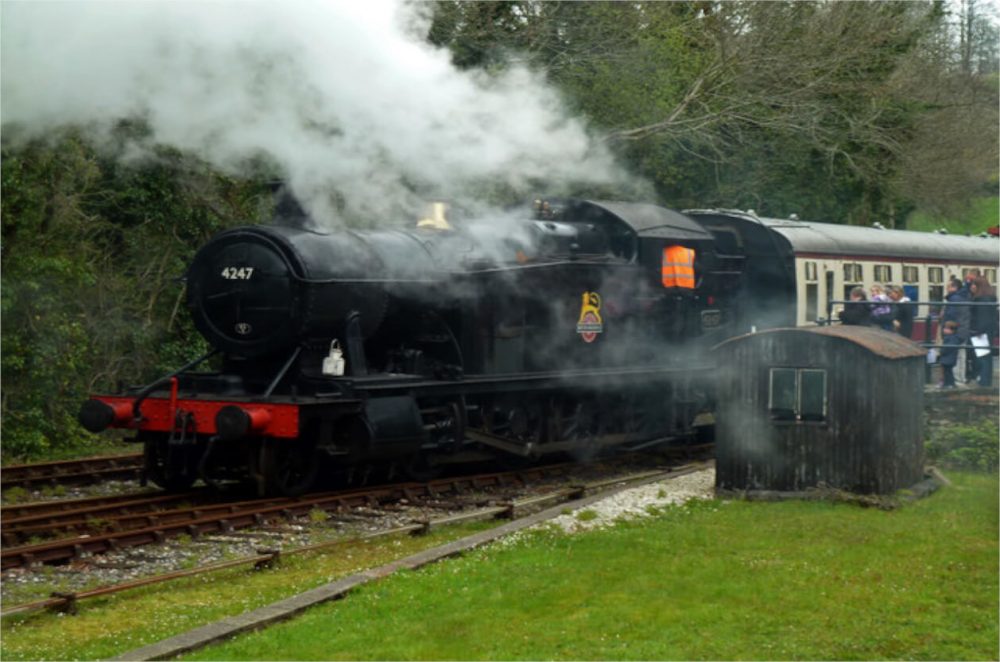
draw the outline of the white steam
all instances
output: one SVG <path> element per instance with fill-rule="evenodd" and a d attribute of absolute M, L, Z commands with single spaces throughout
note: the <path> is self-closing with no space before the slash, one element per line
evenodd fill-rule
<path fill-rule="evenodd" d="M 535 74 L 519 67 L 494 77 L 454 69 L 447 51 L 425 44 L 414 8 L 383 1 L 265 2 L 6 2 L 0 5 L 0 34 L 2 45 L 2 120 L 12 134 L 37 136 L 63 125 L 88 126 L 103 134 L 123 117 L 146 119 L 156 142 L 191 151 L 218 167 L 239 174 L 253 158 L 273 163 L 312 213 L 332 223 L 337 219 L 330 202 L 338 195 L 348 216 L 381 220 L 419 208 L 418 199 L 443 198 L 466 203 L 484 186 L 504 186 L 525 194 L 542 184 L 550 190 L 566 183 L 623 184 L 627 178 L 582 123 L 569 117 L 558 95 Z"/>

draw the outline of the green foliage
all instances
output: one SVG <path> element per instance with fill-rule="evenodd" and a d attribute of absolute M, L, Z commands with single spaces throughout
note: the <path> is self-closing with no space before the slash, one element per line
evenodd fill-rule
<path fill-rule="evenodd" d="M 212 233 L 250 216 L 263 187 L 221 178 L 199 162 L 170 150 L 150 146 L 146 158 L 125 165 L 120 158 L 125 147 L 98 149 L 71 129 L 42 142 L 4 145 L 2 153 L 2 284 L 0 310 L 2 316 L 3 458 L 38 458 L 94 443 L 74 420 L 81 403 L 93 389 L 114 389 L 119 382 L 142 383 L 192 357 L 202 344 L 184 315 L 180 277 L 195 249 Z"/>
<path fill-rule="evenodd" d="M 994 472 L 1000 467 L 1000 430 L 995 420 L 985 419 L 974 425 L 958 425 L 937 428 L 926 444 L 927 460 L 945 467 Z"/>
<path fill-rule="evenodd" d="M 320 524 L 326 522 L 329 518 L 329 514 L 323 508 L 315 507 L 309 511 L 308 516 L 309 522 L 315 524 Z"/>
<path fill-rule="evenodd" d="M 917 206 L 952 207 L 962 192 L 996 180 L 997 107 L 995 75 L 957 75 L 943 45 L 951 43 L 942 3 L 732 2 L 728 3 L 516 2 L 435 2 L 428 41 L 450 48 L 456 65 L 493 71 L 517 61 L 539 69 L 563 92 L 572 113 L 582 115 L 605 134 L 630 169 L 653 183 L 659 196 L 673 207 L 753 208 L 763 215 L 784 216 L 794 212 L 803 218 L 841 223 L 898 225 Z M 936 186 L 945 163 L 950 177 Z"/>
<path fill-rule="evenodd" d="M 23 501 L 27 501 L 30 499 L 30 495 L 26 489 L 20 486 L 16 486 L 3 491 L 3 498 L 5 503 L 18 503 Z"/>

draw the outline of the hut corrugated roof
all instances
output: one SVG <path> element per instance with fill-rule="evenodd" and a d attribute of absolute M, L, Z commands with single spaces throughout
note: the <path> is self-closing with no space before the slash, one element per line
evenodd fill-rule
<path fill-rule="evenodd" d="M 735 343 L 755 335 L 771 333 L 810 333 L 839 338 L 859 345 L 875 354 L 888 359 L 899 359 L 926 355 L 926 349 L 920 345 L 895 333 L 872 327 L 848 325 L 833 325 L 829 326 L 799 327 L 787 327 L 763 330 L 752 334 L 747 334 L 728 339 L 718 345 L 713 349 L 719 349 L 731 343 Z"/>

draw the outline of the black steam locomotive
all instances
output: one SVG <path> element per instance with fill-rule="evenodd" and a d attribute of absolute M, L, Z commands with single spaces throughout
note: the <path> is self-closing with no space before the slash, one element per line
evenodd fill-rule
<path fill-rule="evenodd" d="M 500 218 L 471 220 L 453 228 L 439 211 L 409 230 L 319 232 L 279 225 L 236 228 L 219 234 L 198 252 L 187 272 L 187 301 L 196 326 L 214 349 L 169 376 L 123 394 L 94 396 L 82 408 L 79 421 L 94 433 L 112 427 L 136 430 L 135 441 L 144 442 L 147 478 L 168 489 L 184 489 L 197 480 L 254 480 L 260 491 L 293 495 L 308 489 L 320 472 L 339 472 L 359 481 L 371 467 L 394 467 L 422 479 L 447 464 L 505 457 L 526 462 L 554 452 L 586 457 L 609 447 L 636 448 L 690 437 L 708 403 L 708 362 L 701 350 L 728 335 L 728 311 L 739 267 L 716 253 L 712 235 L 688 216 L 649 204 L 564 200 L 541 203 Z M 222 367 L 212 372 L 194 370 L 210 360 Z"/>

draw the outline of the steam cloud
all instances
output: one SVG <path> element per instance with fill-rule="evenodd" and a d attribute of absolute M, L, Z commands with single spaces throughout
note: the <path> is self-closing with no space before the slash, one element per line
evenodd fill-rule
<path fill-rule="evenodd" d="M 148 122 L 155 141 L 190 151 L 223 170 L 239 174 L 253 158 L 273 164 L 314 216 L 332 225 L 340 216 L 330 201 L 339 195 L 345 216 L 378 220 L 410 217 L 426 198 L 443 198 L 468 203 L 486 182 L 529 194 L 542 181 L 550 191 L 562 185 L 588 183 L 622 186 L 629 179 L 581 122 L 569 117 L 560 98 L 536 73 L 516 67 L 495 78 L 453 68 L 447 51 L 422 42 L 427 25 L 417 6 L 383 2 L 265 2 L 3 2 L 2 7 L 2 117 L 9 134 L 37 136 L 63 125 L 87 126 L 102 136 L 121 118 L 140 117 Z"/>

